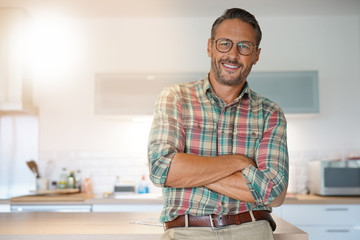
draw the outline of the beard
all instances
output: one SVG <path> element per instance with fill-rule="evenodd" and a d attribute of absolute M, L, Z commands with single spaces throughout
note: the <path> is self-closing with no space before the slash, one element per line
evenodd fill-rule
<path fill-rule="evenodd" d="M 214 79 L 220 84 L 228 86 L 236 86 L 246 82 L 247 77 L 251 71 L 253 64 L 252 62 L 248 67 L 244 68 L 243 64 L 236 61 L 237 60 L 232 60 L 228 58 L 220 59 L 217 62 L 212 56 L 211 60 L 211 64 L 213 71 L 214 75 Z M 226 63 L 238 65 L 241 72 L 237 74 L 235 73 L 225 76 L 226 75 L 222 72 L 222 63 Z"/>

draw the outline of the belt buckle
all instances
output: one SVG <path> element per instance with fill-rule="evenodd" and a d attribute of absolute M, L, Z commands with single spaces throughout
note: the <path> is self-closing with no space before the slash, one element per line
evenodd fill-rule
<path fill-rule="evenodd" d="M 217 230 L 224 229 L 228 227 L 227 225 L 218 227 L 217 228 L 214 224 L 214 219 L 213 219 L 211 214 L 209 215 L 211 227 L 213 230 Z"/>

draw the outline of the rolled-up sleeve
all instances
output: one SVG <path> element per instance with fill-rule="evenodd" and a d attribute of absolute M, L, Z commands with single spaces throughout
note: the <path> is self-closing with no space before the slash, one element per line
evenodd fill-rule
<path fill-rule="evenodd" d="M 242 171 L 242 174 L 246 180 L 249 188 L 255 200 L 257 205 L 267 205 L 270 203 L 279 195 L 284 191 L 286 191 L 286 187 L 288 182 L 288 161 L 287 138 L 286 131 L 287 125 L 285 117 L 281 109 L 274 109 L 265 120 L 263 135 L 255 154 L 255 160 L 257 164 L 257 168 L 253 166 L 249 166 Z"/>
<path fill-rule="evenodd" d="M 163 187 L 166 179 L 171 162 L 176 153 L 182 151 L 184 139 L 185 135 L 181 123 L 181 105 L 178 97 L 175 91 L 167 88 L 161 92 L 154 106 L 154 117 L 148 143 L 148 156 L 150 172 L 150 179 L 154 184 L 156 186 Z"/>

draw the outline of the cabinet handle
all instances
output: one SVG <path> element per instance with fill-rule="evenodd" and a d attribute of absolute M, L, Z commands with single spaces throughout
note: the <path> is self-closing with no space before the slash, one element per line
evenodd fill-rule
<path fill-rule="evenodd" d="M 347 233 L 351 231 L 348 229 L 329 229 L 327 230 L 326 231 L 326 232 L 333 233 Z"/>
<path fill-rule="evenodd" d="M 326 211 L 347 211 L 350 209 L 346 208 L 326 208 Z"/>

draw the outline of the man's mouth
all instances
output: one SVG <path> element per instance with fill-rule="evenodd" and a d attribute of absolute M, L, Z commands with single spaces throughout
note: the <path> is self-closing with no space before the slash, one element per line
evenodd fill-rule
<path fill-rule="evenodd" d="M 232 69 L 236 70 L 237 69 L 241 67 L 239 65 L 235 65 L 227 63 L 222 63 L 222 64 L 225 68 Z"/>

